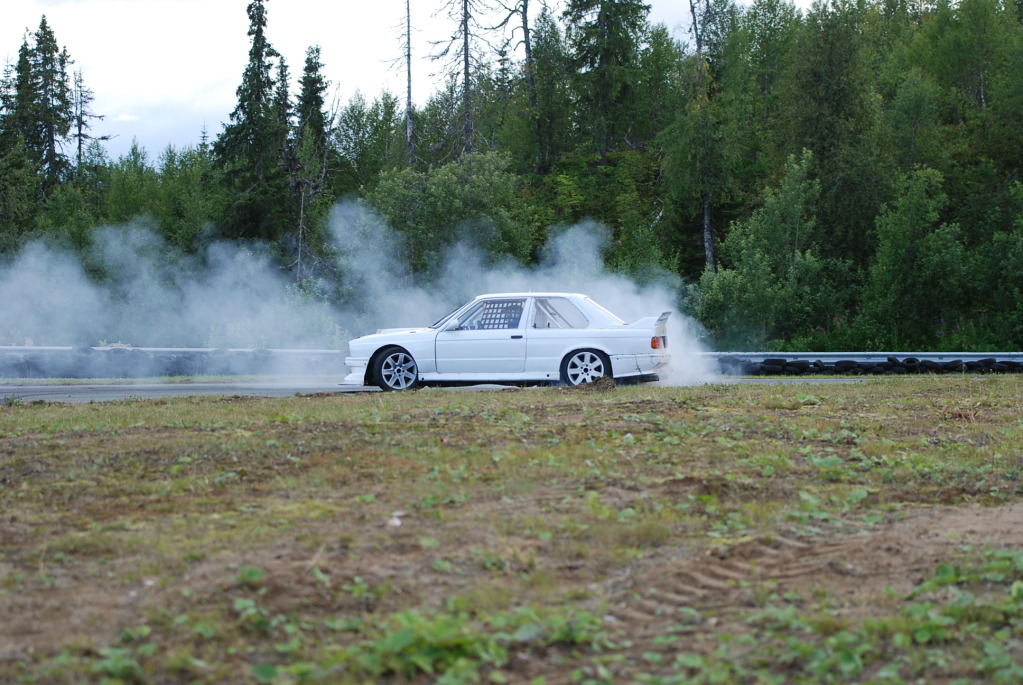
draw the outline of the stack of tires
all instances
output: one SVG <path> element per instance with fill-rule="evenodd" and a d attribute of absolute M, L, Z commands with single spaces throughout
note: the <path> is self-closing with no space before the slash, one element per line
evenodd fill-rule
<path fill-rule="evenodd" d="M 967 361 L 960 359 L 945 361 L 890 356 L 883 360 L 840 359 L 830 362 L 820 360 L 774 357 L 757 361 L 733 357 L 723 356 L 718 359 L 722 373 L 736 375 L 773 376 L 797 376 L 811 374 L 840 375 L 884 375 L 966 373 L 1023 373 L 1023 362 L 1012 360 L 999 360 L 994 357 Z"/>

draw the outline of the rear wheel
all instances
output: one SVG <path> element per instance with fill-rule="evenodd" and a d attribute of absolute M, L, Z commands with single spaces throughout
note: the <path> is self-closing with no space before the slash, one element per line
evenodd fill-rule
<path fill-rule="evenodd" d="M 418 384 L 418 367 L 412 356 L 403 349 L 395 347 L 386 350 L 378 356 L 374 364 L 374 371 L 373 375 L 377 385 L 385 391 L 414 389 Z"/>
<path fill-rule="evenodd" d="M 561 381 L 567 385 L 574 386 L 581 384 L 593 382 L 604 376 L 611 376 L 611 367 L 609 359 L 604 353 L 594 350 L 580 350 L 567 355 L 561 363 Z"/>

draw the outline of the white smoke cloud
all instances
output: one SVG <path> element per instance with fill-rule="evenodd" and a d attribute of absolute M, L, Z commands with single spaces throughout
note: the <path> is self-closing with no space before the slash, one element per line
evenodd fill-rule
<path fill-rule="evenodd" d="M 46 249 L 43 245 L 36 243 L 26 246 L 11 265 L 0 268 L 0 342 L 8 344 L 79 345 L 98 340 L 109 326 L 109 316 L 112 306 L 105 294 L 90 283 L 77 260 L 66 254 Z"/>
<path fill-rule="evenodd" d="M 8 265 L 0 266 L 0 345 L 79 346 L 118 342 L 140 347 L 198 347 L 346 349 L 348 339 L 385 327 L 428 325 L 478 293 L 510 291 L 573 291 L 587 294 L 627 320 L 673 311 L 668 323 L 672 366 L 662 382 L 681 385 L 705 382 L 714 377 L 714 363 L 707 360 L 697 340 L 697 324 L 677 311 L 679 281 L 668 273 L 642 284 L 605 270 L 602 257 L 609 235 L 603 227 L 590 222 L 555 231 L 538 266 L 529 269 L 509 260 L 496 263 L 474 246 L 462 242 L 444 250 L 438 278 L 429 287 L 417 284 L 406 263 L 402 238 L 365 204 L 345 201 L 332 208 L 329 225 L 341 304 L 336 307 L 302 294 L 266 252 L 257 247 L 217 243 L 195 258 L 175 253 L 157 235 L 138 223 L 94 230 L 92 246 L 82 259 L 39 243 L 30 244 Z"/>

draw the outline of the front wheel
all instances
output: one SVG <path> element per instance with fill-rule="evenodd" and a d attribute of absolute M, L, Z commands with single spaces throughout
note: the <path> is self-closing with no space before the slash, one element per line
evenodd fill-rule
<path fill-rule="evenodd" d="M 374 378 L 378 386 L 384 391 L 403 390 L 414 388 L 418 383 L 418 370 L 416 362 L 410 354 L 401 348 L 390 348 L 379 355 L 374 364 Z"/>
<path fill-rule="evenodd" d="M 605 376 L 611 376 L 611 367 L 609 359 L 604 353 L 593 350 L 580 350 L 572 353 L 565 357 L 561 365 L 561 381 L 567 385 L 574 386 L 584 383 L 591 383 Z"/>

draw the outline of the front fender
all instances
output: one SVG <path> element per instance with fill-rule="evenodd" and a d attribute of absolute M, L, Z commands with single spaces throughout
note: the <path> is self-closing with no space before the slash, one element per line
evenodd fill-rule
<path fill-rule="evenodd" d="M 367 368 L 371 369 L 377 358 L 386 350 L 392 348 L 399 348 L 403 349 L 412 356 L 416 363 L 420 374 L 436 372 L 435 348 L 434 344 L 435 334 L 426 339 L 422 335 L 413 340 L 395 341 L 379 346 L 370 356 Z"/>

